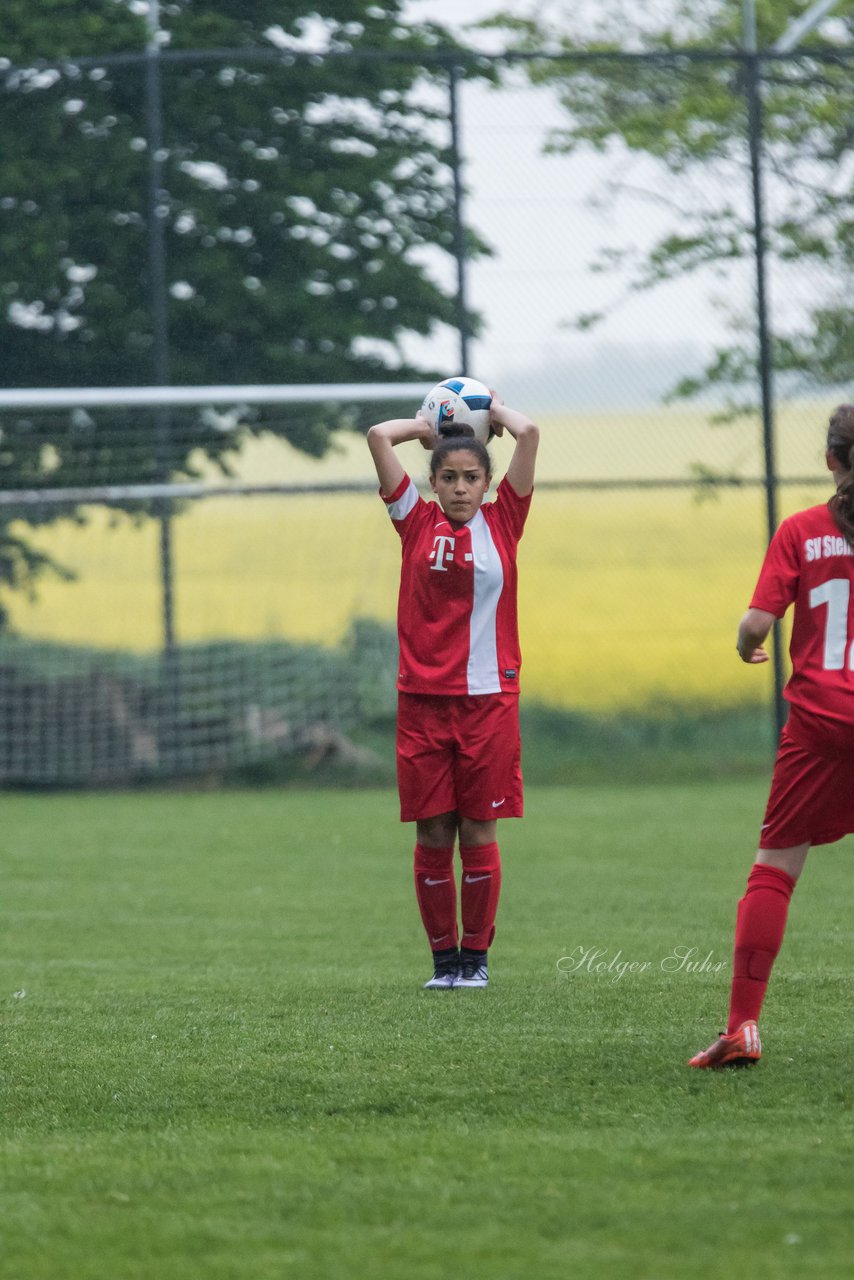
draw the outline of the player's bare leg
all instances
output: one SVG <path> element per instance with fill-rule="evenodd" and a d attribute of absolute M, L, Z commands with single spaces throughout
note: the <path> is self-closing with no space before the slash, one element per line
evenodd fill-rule
<path fill-rule="evenodd" d="M 431 848 L 440 848 L 453 845 L 456 839 L 458 826 L 458 815 L 454 812 L 448 812 L 424 819 L 416 820 L 416 831 L 418 843 Z"/>
<path fill-rule="evenodd" d="M 758 864 L 772 866 L 784 871 L 797 882 L 803 870 L 811 846 L 808 842 L 793 847 L 782 849 L 766 849 L 760 848 L 757 853 L 754 865 Z"/>
<path fill-rule="evenodd" d="M 460 842 L 461 846 L 476 846 L 494 843 L 497 837 L 497 821 L 494 819 L 486 821 L 479 821 L 460 816 L 458 820 Z"/>

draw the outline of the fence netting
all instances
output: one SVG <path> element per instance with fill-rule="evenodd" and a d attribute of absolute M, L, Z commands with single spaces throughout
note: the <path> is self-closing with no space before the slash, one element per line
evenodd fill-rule
<path fill-rule="evenodd" d="M 361 430 L 393 407 L 333 403 L 256 408 L 233 406 L 0 413 L 0 526 L 3 542 L 0 650 L 0 783 L 103 784 L 265 770 L 289 759 L 365 761 L 393 719 L 399 545 L 381 505 Z M 734 653 L 735 625 L 747 605 L 768 536 L 762 422 L 755 402 L 722 418 L 720 401 L 663 400 L 674 386 L 697 375 L 740 316 L 744 358 L 755 360 L 754 263 L 749 254 L 647 291 L 600 267 L 620 242 L 638 258 L 662 236 L 681 198 L 713 213 L 723 197 L 749 222 L 750 188 L 746 162 L 729 177 L 713 163 L 682 191 L 670 190 L 649 161 L 618 154 L 564 156 L 544 149 L 561 119 L 553 94 L 526 86 L 520 73 L 500 88 L 463 75 L 458 102 L 465 218 L 490 250 L 466 263 L 466 303 L 483 321 L 469 338 L 470 372 L 538 419 L 542 433 L 538 486 L 519 558 L 524 705 L 552 711 L 567 731 L 662 721 L 703 735 L 712 718 L 755 721 L 762 764 L 771 718 L 771 672 L 741 667 Z M 233 220 L 217 228 L 192 220 L 194 183 L 211 218 L 211 197 L 227 168 L 198 167 L 214 157 L 217 130 L 207 121 L 199 150 L 177 152 L 171 177 L 167 126 L 163 182 L 176 188 L 166 204 L 169 341 L 192 355 L 193 382 L 240 380 L 241 344 L 262 341 L 257 300 L 265 286 L 251 265 L 263 172 L 311 161 L 305 150 L 288 154 L 289 124 L 280 119 L 276 147 L 249 133 L 229 163 L 239 179 Z M 353 166 L 336 170 L 329 153 L 315 174 L 313 210 L 285 198 L 262 204 L 267 247 L 295 246 L 290 284 L 334 323 L 347 303 L 348 254 L 332 252 L 342 227 L 326 218 Z M 26 302 L 22 261 L 3 266 L 8 326 L 21 340 L 61 343 L 68 354 L 64 385 L 75 384 L 74 335 L 103 228 L 91 217 L 105 191 L 88 188 L 87 198 L 58 184 L 46 215 L 81 233 L 81 252 L 69 255 L 52 322 Z M 777 385 L 774 418 L 778 515 L 828 497 L 822 433 L 840 390 L 787 377 Z M 30 94 L 46 122 L 61 96 L 76 104 L 97 95 L 102 128 L 126 130 L 131 160 L 144 133 L 141 76 L 86 78 L 70 87 L 59 74 Z M 403 329 L 390 369 L 459 373 L 459 337 L 445 313 L 429 328 Z M 771 286 L 786 287 L 784 322 L 796 327 L 828 282 L 801 269 L 770 263 Z M 145 257 L 145 183 L 133 165 L 113 234 Z M 227 77 L 221 88 L 251 117 L 253 92 L 275 107 L 275 75 Z M 86 364 L 88 384 L 134 382 L 128 347 L 107 343 L 101 378 Z M 331 248 L 327 278 L 300 279 L 298 246 L 326 235 Z M 197 485 L 192 496 L 108 496 L 108 486 L 154 485 L 165 480 Z M 150 345 L 145 272 L 129 304 L 142 361 Z M 247 312 L 221 311 L 216 272 L 239 275 Z M 456 267 L 445 246 L 424 254 L 437 283 L 452 294 Z M 0 195 L 0 211 L 20 234 L 31 212 L 19 191 Z M 164 99 L 191 93 L 196 71 L 172 67 L 164 79 Z M 769 177 L 767 196 L 772 217 L 786 207 L 786 174 Z M 408 445 L 400 453 L 419 484 L 426 480 L 426 453 Z M 496 480 L 507 466 L 511 443 L 493 443 Z M 430 85 L 434 131 L 448 128 L 435 106 L 438 71 Z M 312 67 L 303 65 L 299 81 L 312 97 Z M 75 106 L 65 114 L 86 124 L 91 109 Z M 606 317 L 592 329 L 578 317 L 595 311 Z M 292 349 L 302 335 L 288 332 L 280 340 Z M 448 166 L 435 179 L 452 185 Z"/>
<path fill-rule="evenodd" d="M 395 626 L 400 547 L 378 495 L 365 440 L 357 433 L 340 433 L 328 458 L 314 461 L 270 433 L 248 441 L 228 477 L 200 462 L 197 483 L 215 494 L 176 501 L 137 501 L 128 509 L 96 502 L 67 509 L 30 494 L 1 507 L 7 535 L 25 541 L 47 563 L 31 595 L 7 592 L 8 627 L 0 642 L 0 777 L 9 782 L 113 782 L 232 771 L 296 754 L 316 760 L 359 758 L 358 729 L 390 723 L 394 714 Z M 752 588 L 765 539 L 763 488 L 756 480 L 757 424 L 745 423 L 739 453 L 752 464 L 726 485 L 698 479 L 736 449 L 731 430 L 724 439 L 696 412 L 543 414 L 539 483 L 519 557 L 524 702 L 590 718 L 686 715 L 693 708 L 729 713 L 748 703 L 762 722 L 770 691 L 766 672 L 743 669 L 734 655 L 734 628 Z M 794 481 L 781 487 L 785 509 L 824 499 L 816 409 L 797 405 L 783 417 L 782 454 Z M 163 519 L 169 513 L 174 644 L 164 647 Z M 400 450 L 408 470 L 425 485 L 428 456 L 416 445 Z M 512 445 L 506 439 L 492 444 L 497 480 L 506 468 Z"/>

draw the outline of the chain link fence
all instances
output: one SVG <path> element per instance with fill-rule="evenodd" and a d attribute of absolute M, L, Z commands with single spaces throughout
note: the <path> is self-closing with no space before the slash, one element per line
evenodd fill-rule
<path fill-rule="evenodd" d="M 644 777 L 645 763 L 684 756 L 695 771 L 767 763 L 774 731 L 773 673 L 743 668 L 734 653 L 735 625 L 748 603 L 772 519 L 829 496 L 822 431 L 840 390 L 756 374 L 756 405 L 719 422 L 715 400 L 661 402 L 668 389 L 696 376 L 735 314 L 749 317 L 742 348 L 755 367 L 760 351 L 756 319 L 757 262 L 750 253 L 644 292 L 624 276 L 588 270 L 622 239 L 636 259 L 656 243 L 679 201 L 647 161 L 611 153 L 591 161 L 545 149 L 561 120 L 553 93 L 527 85 L 520 67 L 498 87 L 478 76 L 483 63 L 436 59 L 429 70 L 429 94 L 445 94 L 448 171 L 458 228 L 451 247 L 427 256 L 437 279 L 457 298 L 457 322 L 403 338 L 405 366 L 479 376 L 539 419 L 543 433 L 538 489 L 520 555 L 523 691 L 536 777 L 584 776 L 584 760 Z M 0 468 L 0 514 L 7 538 L 44 566 L 31 593 L 11 590 L 12 556 L 3 597 L 8 623 L 0 641 L 0 781 L 17 784 L 104 784 L 195 775 L 279 777 L 281 761 L 336 762 L 377 780 L 388 776 L 384 747 L 394 710 L 394 622 L 400 549 L 379 503 L 367 450 L 355 426 L 390 415 L 387 405 L 334 404 L 332 449 L 313 459 L 281 437 L 292 407 L 249 408 L 236 399 L 231 407 L 193 406 L 158 414 L 141 410 L 2 411 L 3 441 L 28 441 L 39 464 L 33 487 Z M 170 338 L 200 310 L 197 288 L 171 271 L 166 235 L 157 343 L 166 370 Z M 770 294 L 785 289 L 785 314 L 812 306 L 827 282 L 769 261 Z M 157 182 L 168 185 L 169 94 L 188 93 L 196 64 L 192 50 L 171 61 L 161 86 L 165 134 Z M 167 475 L 196 486 L 190 497 L 142 489 L 117 501 L 108 486 L 151 485 Z M 692 179 L 691 201 L 714 211 L 723 196 L 721 172 Z M 725 194 L 749 225 L 753 216 L 746 110 L 743 187 Z M 787 197 L 786 175 L 769 174 L 764 194 L 772 220 Z M 253 78 L 243 74 L 228 83 L 246 119 L 252 116 Z M 124 209 L 142 230 L 157 217 L 140 191 L 141 207 Z M 316 210 L 341 177 L 333 168 L 318 176 Z M 406 447 L 405 464 L 420 481 L 427 470 L 422 450 Z M 70 71 L 64 66 L 42 92 L 68 97 Z M 490 247 L 490 254 L 467 256 L 467 225 Z M 493 444 L 496 479 L 508 464 L 509 442 Z M 54 199 L 71 224 L 86 211 L 67 206 L 60 181 Z M 139 81 L 137 138 L 146 137 L 145 96 Z M 156 294 L 156 238 L 143 235 Z M 608 318 L 588 332 L 578 316 L 595 310 Z M 96 71 L 98 59 L 80 59 L 76 79 Z M 657 75 L 685 75 L 685 67 L 663 61 Z M 37 323 L 17 311 L 10 323 Z M 285 153 L 262 162 L 288 165 Z"/>

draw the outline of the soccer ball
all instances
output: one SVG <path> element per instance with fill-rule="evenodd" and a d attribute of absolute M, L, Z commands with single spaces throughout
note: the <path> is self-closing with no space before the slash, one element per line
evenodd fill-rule
<path fill-rule="evenodd" d="M 472 435 L 484 445 L 491 436 L 490 420 L 490 409 L 492 398 L 489 388 L 479 381 L 461 375 L 445 379 L 428 392 L 421 406 L 421 412 L 434 428 L 439 436 L 465 436 Z"/>

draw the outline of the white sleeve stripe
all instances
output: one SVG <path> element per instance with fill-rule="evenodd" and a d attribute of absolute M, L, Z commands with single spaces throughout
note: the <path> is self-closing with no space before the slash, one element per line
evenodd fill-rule
<path fill-rule="evenodd" d="M 410 513 L 418 501 L 419 497 L 417 488 L 411 478 L 409 484 L 397 501 L 387 504 L 390 518 L 395 521 L 401 521 Z"/>

